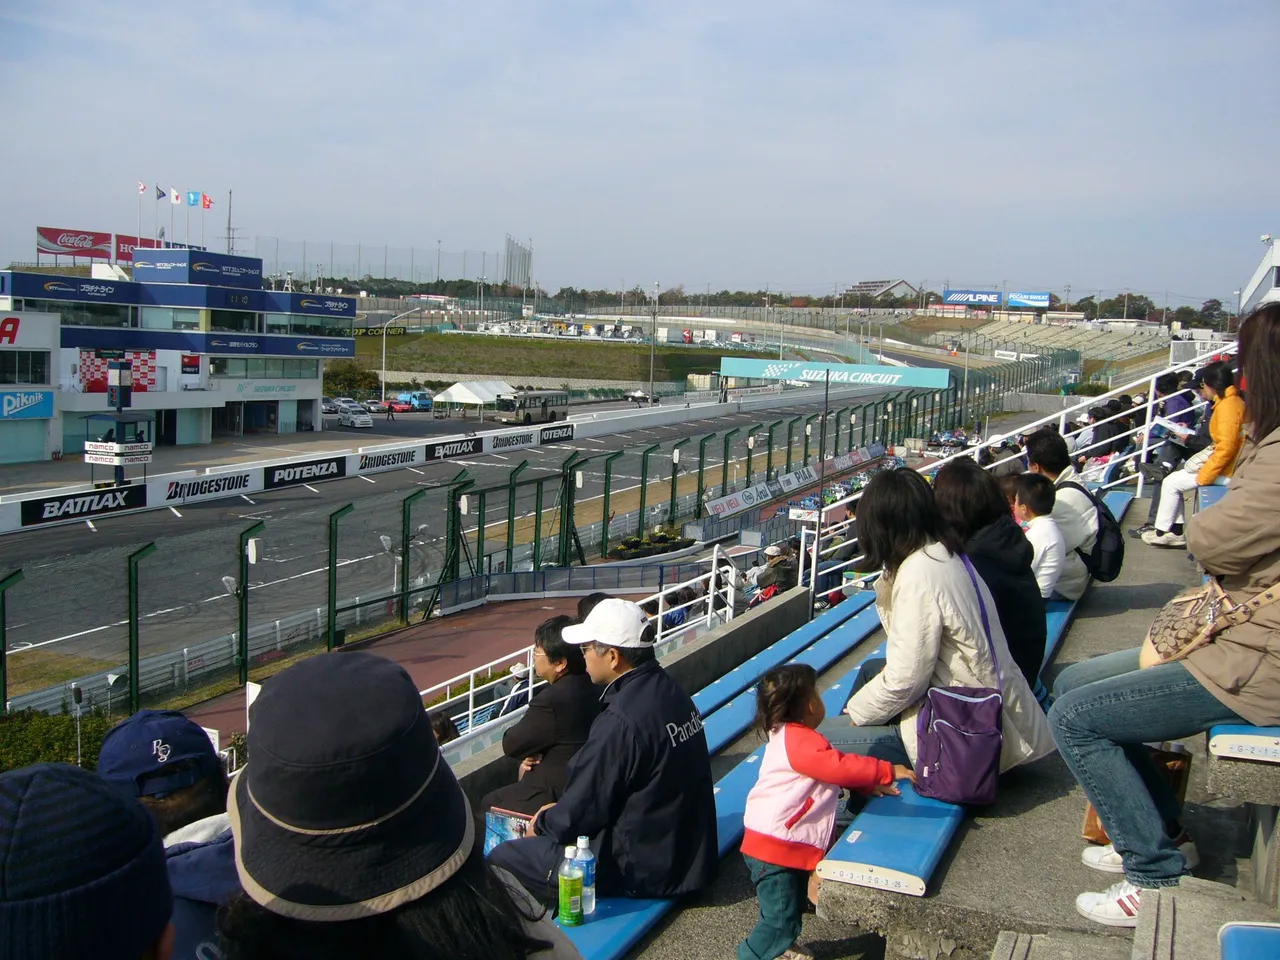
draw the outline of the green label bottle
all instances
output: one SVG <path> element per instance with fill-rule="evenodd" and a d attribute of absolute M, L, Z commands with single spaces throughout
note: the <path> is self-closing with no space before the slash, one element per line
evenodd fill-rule
<path fill-rule="evenodd" d="M 583 885 L 584 873 L 581 863 L 576 860 L 576 846 L 565 847 L 564 857 L 558 872 L 558 886 L 559 898 L 558 919 L 563 926 L 578 926 L 584 922 L 583 905 Z"/>

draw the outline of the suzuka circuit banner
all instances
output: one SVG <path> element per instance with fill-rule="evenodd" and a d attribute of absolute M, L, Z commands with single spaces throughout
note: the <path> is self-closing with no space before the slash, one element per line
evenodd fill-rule
<path fill-rule="evenodd" d="M 804 381 L 822 384 L 830 371 L 830 384 L 881 387 L 903 387 L 933 389 L 945 389 L 949 384 L 950 371 L 939 368 L 902 367 L 867 365 L 813 363 L 806 361 L 774 361 L 721 357 L 720 376 L 755 379 Z"/>
<path fill-rule="evenodd" d="M 94 231 L 44 227 L 37 227 L 37 255 L 60 255 L 110 260 L 113 253 L 112 234 Z"/>

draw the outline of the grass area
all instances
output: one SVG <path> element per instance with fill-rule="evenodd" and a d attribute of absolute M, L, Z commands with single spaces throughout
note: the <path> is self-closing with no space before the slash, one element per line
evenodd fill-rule
<path fill-rule="evenodd" d="M 945 331 L 953 331 L 977 329 L 991 322 L 989 318 L 947 317 L 921 316 L 904 321 L 900 326 L 920 336 Z"/>
<path fill-rule="evenodd" d="M 649 346 L 634 344 L 452 334 L 410 334 L 387 340 L 387 369 L 403 371 L 439 372 L 459 375 L 500 374 L 513 383 L 524 377 L 551 377 L 647 381 L 649 374 Z M 721 354 L 719 350 L 688 347 L 658 346 L 655 357 L 655 379 L 666 381 L 683 381 L 688 375 L 718 372 Z M 381 365 L 381 338 L 369 337 L 356 339 L 357 357 L 377 365 Z M 769 358 L 769 353 L 734 350 L 733 357 Z"/>
<path fill-rule="evenodd" d="M 9 696 L 45 689 L 114 667 L 119 664 L 81 656 L 60 653 L 40 649 L 17 652 L 10 650 L 7 660 L 7 687 Z"/>

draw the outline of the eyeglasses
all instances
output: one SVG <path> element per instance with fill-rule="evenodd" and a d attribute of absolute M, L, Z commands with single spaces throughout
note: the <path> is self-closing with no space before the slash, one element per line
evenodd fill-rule
<path fill-rule="evenodd" d="M 546 652 L 542 649 L 535 646 L 533 649 L 533 657 L 536 658 L 540 657 L 544 659 L 548 659 Z"/>

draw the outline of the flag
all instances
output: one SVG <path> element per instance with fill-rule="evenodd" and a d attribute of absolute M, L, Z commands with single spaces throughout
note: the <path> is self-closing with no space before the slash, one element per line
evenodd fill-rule
<path fill-rule="evenodd" d="M 138 192 L 140 196 L 146 193 L 147 188 L 146 185 L 143 181 L 139 180 L 138 183 Z"/>
<path fill-rule="evenodd" d="M 203 209 L 210 209 L 214 202 L 213 198 L 207 194 L 201 194 L 202 206 Z"/>
<path fill-rule="evenodd" d="M 182 198 L 180 192 L 175 188 L 171 188 L 169 193 L 170 201 L 173 205 L 178 205 L 182 203 Z"/>
<path fill-rule="evenodd" d="M 167 193 L 162 187 L 158 186 L 154 189 L 156 189 L 156 201 L 166 199 Z"/>
<path fill-rule="evenodd" d="M 162 241 L 165 237 L 165 228 L 161 225 L 158 232 L 158 239 Z"/>
<path fill-rule="evenodd" d="M 199 206 L 201 201 L 201 193 L 198 191 L 187 191 L 187 206 L 192 207 Z"/>

